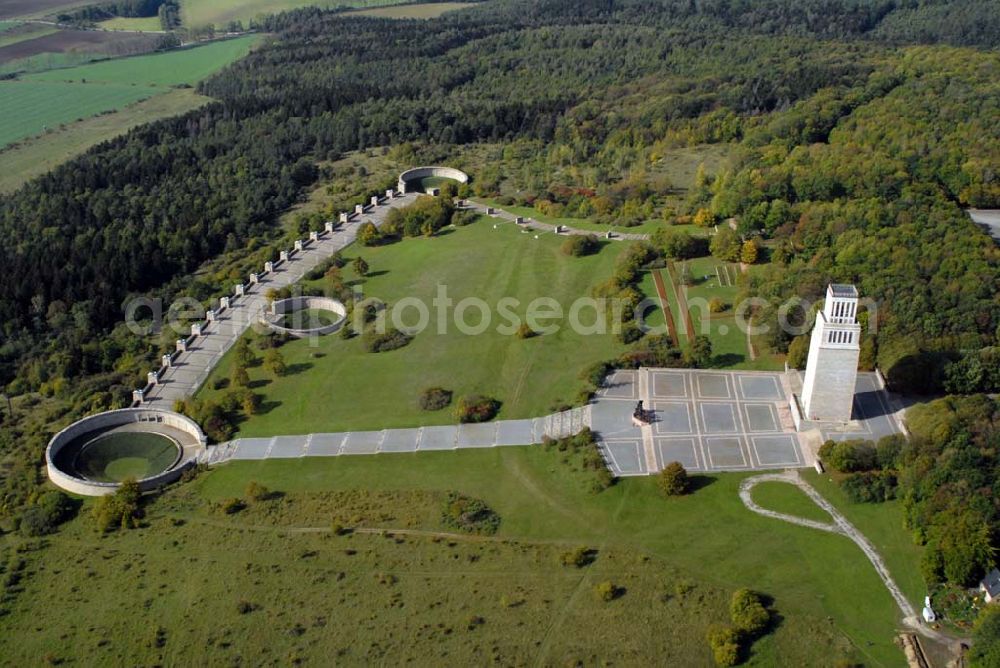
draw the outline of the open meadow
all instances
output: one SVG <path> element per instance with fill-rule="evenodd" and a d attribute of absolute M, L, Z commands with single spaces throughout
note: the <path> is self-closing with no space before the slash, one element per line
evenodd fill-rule
<path fill-rule="evenodd" d="M 288 342 L 281 349 L 290 373 L 273 379 L 260 364 L 249 369 L 252 385 L 263 394 L 263 410 L 240 426 L 243 436 L 455 423 L 452 410 L 422 411 L 418 405 L 420 391 L 437 385 L 453 392 L 455 399 L 468 394 L 483 394 L 501 401 L 500 418 L 535 417 L 572 402 L 585 385 L 578 375 L 587 365 L 615 357 L 626 348 L 609 330 L 602 334 L 577 334 L 563 317 L 557 332 L 525 339 L 496 331 L 505 322 L 496 308 L 503 297 L 520 301 L 511 310 L 523 318 L 529 302 L 542 296 L 556 300 L 566 316 L 574 299 L 589 296 L 592 287 L 611 276 L 614 260 L 627 246 L 607 242 L 595 256 L 569 257 L 559 250 L 565 238 L 549 234 L 523 234 L 511 224 L 494 226 L 490 219 L 482 218 L 469 226 L 449 229 L 432 238 L 414 238 L 372 249 L 353 245 L 345 251 L 344 279 L 358 280 L 349 263 L 360 254 L 370 266 L 370 274 L 358 284 L 365 298 L 378 298 L 391 306 L 405 298 L 418 298 L 430 309 L 429 327 L 401 349 L 378 353 L 365 352 L 361 336 L 346 341 L 338 335 Z M 455 324 L 455 306 L 446 312 L 446 327 L 438 331 L 437 309 L 432 303 L 442 285 L 455 305 L 469 296 L 484 300 L 492 309 L 492 321 L 484 333 L 476 335 L 465 334 Z M 198 396 L 206 399 L 226 391 L 212 388 L 229 377 L 234 356 L 230 352 L 212 372 Z M 417 320 L 416 309 L 401 310 L 403 324 L 412 326 Z M 470 308 L 464 318 L 471 327 L 480 323 L 479 309 Z M 580 321 L 587 324 L 594 319 L 592 310 L 581 313 Z M 322 397 L 323 410 L 316 410 L 317 397 Z"/>
<path fill-rule="evenodd" d="M 771 629 L 744 654 L 748 665 L 899 666 L 903 656 L 892 642 L 898 611 L 866 559 L 848 539 L 757 516 L 742 507 L 737 495 L 742 473 L 700 477 L 691 496 L 662 498 L 652 478 L 628 479 L 597 495 L 589 489 L 590 474 L 576 469 L 574 456 L 537 446 L 455 452 L 230 463 L 172 490 L 149 505 L 142 528 L 99 537 L 90 526 L 85 510 L 38 551 L 7 538 L 7 568 L 30 574 L 18 596 L 7 602 L 0 653 L 21 665 L 47 660 L 174 664 L 198 659 L 215 664 L 244 661 L 370 663 L 599 664 L 603 662 L 709 666 L 712 658 L 705 637 L 710 624 L 726 623 L 731 592 L 745 586 L 767 595 L 776 617 Z M 450 491 L 483 500 L 501 519 L 496 535 L 463 535 L 443 521 L 443 509 Z M 577 548 L 589 549 L 587 566 L 562 565 L 563 556 Z M 595 585 L 606 580 L 615 585 L 616 597 L 607 603 L 594 595 Z M 251 479 L 273 491 L 266 499 L 253 501 L 245 493 Z M 247 506 L 231 515 L 220 510 L 222 501 L 241 497 Z"/>
<path fill-rule="evenodd" d="M 274 14 L 302 7 L 339 8 L 351 7 L 362 8 L 373 8 L 400 4 L 399 0 L 181 0 L 181 13 L 183 25 L 190 27 L 213 25 L 220 28 L 230 21 L 241 21 L 245 24 L 256 17 L 268 14 Z"/>

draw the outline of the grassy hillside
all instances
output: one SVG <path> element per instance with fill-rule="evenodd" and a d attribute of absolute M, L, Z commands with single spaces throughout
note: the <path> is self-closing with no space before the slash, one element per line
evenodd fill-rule
<path fill-rule="evenodd" d="M 181 0 L 182 20 L 187 27 L 197 27 L 211 24 L 221 28 L 228 22 L 237 20 L 246 23 L 251 19 L 264 14 L 272 14 L 301 7 L 314 6 L 326 8 L 347 7 L 369 8 L 400 4 L 399 0 Z"/>
<path fill-rule="evenodd" d="M 587 490 L 588 474 L 572 472 L 559 451 L 533 448 L 228 464 L 163 497 L 148 508 L 143 528 L 100 538 L 82 516 L 47 541 L 45 549 L 12 554 L 13 538 L 4 539 L 11 561 L 32 573 L 0 622 L 0 653 L 21 665 L 48 659 L 132 664 L 258 661 L 321 663 L 405 663 L 599 664 L 605 661 L 628 664 L 710 665 L 705 633 L 709 625 L 726 621 L 729 595 L 739 586 L 768 594 L 781 621 L 747 653 L 748 665 L 900 665 L 903 656 L 892 642 L 897 610 L 869 564 L 850 540 L 756 516 L 739 504 L 739 474 L 699 478 L 699 489 L 689 497 L 665 500 L 650 479 L 629 479 L 596 496 Z M 502 517 L 497 538 L 458 535 L 441 521 L 442 503 L 449 489 L 482 499 Z M 230 515 L 212 509 L 219 500 L 241 496 L 251 478 L 282 494 Z M 562 566 L 560 556 L 578 546 L 593 549 L 594 563 L 582 568 Z M 594 585 L 607 579 L 620 588 L 619 598 L 605 604 L 594 596 Z M 334 522 L 357 530 L 338 538 L 329 531 Z"/>

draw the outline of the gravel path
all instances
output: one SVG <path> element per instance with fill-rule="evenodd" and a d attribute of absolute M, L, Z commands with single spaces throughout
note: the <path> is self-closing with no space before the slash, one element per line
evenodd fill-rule
<path fill-rule="evenodd" d="M 828 501 L 811 486 L 801 478 L 795 469 L 779 473 L 764 474 L 747 478 L 742 482 L 739 493 L 744 505 L 750 510 L 756 513 L 802 526 L 843 535 L 855 542 L 872 564 L 901 611 L 906 625 L 920 634 L 944 643 L 950 643 L 951 639 L 927 627 L 895 582 L 879 553 L 861 532 Z M 789 483 L 798 487 L 831 516 L 832 522 L 828 523 L 819 522 L 763 508 L 753 501 L 751 494 L 753 487 L 760 482 L 773 481 Z"/>

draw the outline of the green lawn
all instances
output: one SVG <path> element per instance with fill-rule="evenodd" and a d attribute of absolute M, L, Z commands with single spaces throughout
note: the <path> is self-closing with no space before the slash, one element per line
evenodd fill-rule
<path fill-rule="evenodd" d="M 348 14 L 355 15 L 370 16 L 399 19 L 429 19 L 436 18 L 447 12 L 474 6 L 475 3 L 451 2 L 430 2 L 405 5 L 400 5 L 354 11 Z"/>
<path fill-rule="evenodd" d="M 815 521 L 828 523 L 832 521 L 831 516 L 810 499 L 804 492 L 794 485 L 785 482 L 775 481 L 765 481 L 755 485 L 752 490 L 752 497 L 755 502 L 767 509 Z"/>
<path fill-rule="evenodd" d="M 820 492 L 865 535 L 880 552 L 898 584 L 917 609 L 921 607 L 927 591 L 918 567 L 923 548 L 913 541 L 913 535 L 904 525 L 904 514 L 902 502 L 898 500 L 878 504 L 852 503 L 829 474 L 819 474 L 812 470 L 804 470 L 803 477 Z"/>
<path fill-rule="evenodd" d="M 156 90 L 147 86 L 72 84 L 44 81 L 15 81 L 0 81 L 0 146 L 41 133 L 47 128 L 56 128 L 60 125 L 120 108 L 156 94 Z"/>
<path fill-rule="evenodd" d="M 447 231 L 438 237 L 409 239 L 380 248 L 350 247 L 344 255 L 350 259 L 361 253 L 373 272 L 362 284 L 365 297 L 377 297 L 391 305 L 406 297 L 417 297 L 429 307 L 431 328 L 418 334 L 407 347 L 386 353 L 365 353 L 360 336 L 346 342 L 337 335 L 290 342 L 281 348 L 291 373 L 272 380 L 261 366 L 250 368 L 250 376 L 264 396 L 264 411 L 241 425 L 242 435 L 301 433 L 455 423 L 451 409 L 425 413 L 417 407 L 418 395 L 424 388 L 440 386 L 453 391 L 456 398 L 477 392 L 501 400 L 500 418 L 520 418 L 544 415 L 561 405 L 572 402 L 584 385 L 578 373 L 591 363 L 616 357 L 625 349 L 612 334 L 578 334 L 564 317 L 557 332 L 525 339 L 495 331 L 507 322 L 496 308 L 501 298 L 512 297 L 521 303 L 510 310 L 523 319 L 529 303 L 539 297 L 553 298 L 567 314 L 574 299 L 589 296 L 591 287 L 610 276 L 615 257 L 626 249 L 621 244 L 606 244 L 597 255 L 572 259 L 559 251 L 563 239 L 547 233 L 536 239 L 511 225 L 494 226 L 488 218 L 482 218 L 472 225 Z M 446 329 L 438 334 L 436 307 L 431 303 L 441 284 L 455 304 L 468 297 L 479 297 L 493 308 L 491 325 L 483 334 L 463 334 L 454 324 L 455 308 L 446 310 Z M 229 377 L 232 359 L 230 354 L 216 367 L 198 396 L 211 397 L 221 392 L 212 389 L 215 379 Z M 414 325 L 418 315 L 413 308 L 401 311 L 403 324 Z M 471 308 L 464 317 L 471 326 L 479 322 L 479 311 Z M 584 325 L 594 321 L 592 310 L 585 310 L 579 319 Z M 350 268 L 345 268 L 345 278 L 353 278 Z"/>
<path fill-rule="evenodd" d="M 162 31 L 162 25 L 158 16 L 131 18 L 121 17 L 116 17 L 99 23 L 98 26 L 104 29 L 111 30 L 141 31 L 154 32 Z"/>
<path fill-rule="evenodd" d="M 24 81 L 105 83 L 165 87 L 181 84 L 194 84 L 226 65 L 244 56 L 260 38 L 256 34 L 233 39 L 216 41 L 204 45 L 162 53 L 108 60 L 67 69 L 55 70 L 23 76 Z"/>
<path fill-rule="evenodd" d="M 729 595 L 742 586 L 771 596 L 781 623 L 754 644 L 746 665 L 902 666 L 902 654 L 892 643 L 898 611 L 867 560 L 848 539 L 757 516 L 741 506 L 737 493 L 742 473 L 703 477 L 691 496 L 665 500 L 651 478 L 629 479 L 596 496 L 585 488 L 590 474 L 571 471 L 558 451 L 529 447 L 454 452 L 229 463 L 170 493 L 148 508 L 144 528 L 99 538 L 81 517 L 47 540 L 44 551 L 20 553 L 30 575 L 1 623 L 0 653 L 19 666 L 42 662 L 44 657 L 87 663 L 140 665 L 223 664 L 253 657 L 252 662 L 370 664 L 535 664 L 711 665 L 705 636 L 708 625 L 726 621 Z M 326 531 L 334 521 L 347 527 L 454 531 L 441 523 L 440 507 L 447 489 L 482 499 L 501 516 L 498 540 L 368 533 L 337 537 Z M 210 509 L 211 502 L 242 495 L 251 479 L 283 494 L 231 516 Z M 559 565 L 560 555 L 577 545 L 597 550 L 593 565 L 580 569 Z M 595 584 L 606 579 L 625 589 L 617 600 L 603 604 L 591 593 Z"/>

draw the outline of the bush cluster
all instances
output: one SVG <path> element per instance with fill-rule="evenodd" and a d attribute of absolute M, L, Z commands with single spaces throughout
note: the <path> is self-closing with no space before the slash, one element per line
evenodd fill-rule
<path fill-rule="evenodd" d="M 365 351 L 373 353 L 386 352 L 404 347 L 412 340 L 412 337 L 396 329 L 390 329 L 382 333 L 371 330 L 365 333 L 362 340 Z"/>
<path fill-rule="evenodd" d="M 559 439 L 553 439 L 547 436 L 543 437 L 543 447 L 555 449 L 579 460 L 582 470 L 595 472 L 592 482 L 592 491 L 597 492 L 603 491 L 614 484 L 615 479 L 608 468 L 598 447 L 595 434 L 588 426 L 576 434 Z M 564 461 L 570 462 L 569 456 Z"/>
<path fill-rule="evenodd" d="M 760 595 L 747 589 L 740 589 L 734 593 L 730 605 L 730 618 L 731 626 L 714 625 L 709 629 L 707 637 L 716 665 L 722 667 L 734 666 L 740 662 L 741 653 L 757 638 L 767 630 L 771 621 L 771 614 Z"/>
<path fill-rule="evenodd" d="M 561 246 L 561 250 L 564 254 L 575 257 L 579 257 L 594 254 L 600 250 L 600 242 L 595 234 L 590 234 L 582 235 L 578 234 L 568 236 Z"/>
<path fill-rule="evenodd" d="M 451 403 L 453 394 L 451 391 L 440 387 L 433 387 L 423 390 L 420 396 L 419 403 L 421 409 L 427 411 L 435 411 L 440 410 L 446 407 Z"/>
<path fill-rule="evenodd" d="M 498 400 L 488 397 L 480 395 L 473 395 L 460 398 L 456 410 L 456 416 L 460 423 L 475 423 L 486 422 L 493 419 L 499 410 L 501 404 Z"/>
<path fill-rule="evenodd" d="M 449 492 L 442 511 L 442 521 L 445 525 L 467 533 L 490 535 L 495 534 L 499 527 L 502 518 L 482 500 L 465 496 L 457 492 Z"/>

